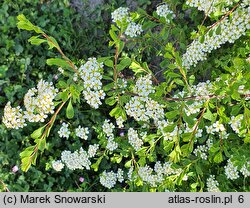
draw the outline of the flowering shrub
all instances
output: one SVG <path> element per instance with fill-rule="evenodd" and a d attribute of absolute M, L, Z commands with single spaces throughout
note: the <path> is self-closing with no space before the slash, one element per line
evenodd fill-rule
<path fill-rule="evenodd" d="M 82 175 L 79 179 L 83 190 L 150 191 L 249 191 L 250 161 L 249 149 L 250 137 L 250 83 L 249 43 L 250 13 L 249 0 L 243 1 L 208 1 L 202 6 L 202 1 L 190 1 L 180 4 L 160 4 L 151 15 L 140 9 L 136 12 L 130 12 L 128 8 L 121 7 L 113 11 L 109 45 L 111 56 L 91 57 L 87 60 L 72 61 L 64 53 L 58 42 L 39 27 L 34 25 L 22 14 L 18 16 L 17 28 L 34 32 L 38 35 L 30 37 L 29 42 L 34 45 L 45 43 L 52 49 L 56 49 L 61 56 L 47 59 L 47 65 L 58 67 L 59 75 L 57 80 L 52 83 L 41 79 L 36 88 L 29 89 L 18 106 L 9 102 L 5 106 L 2 122 L 9 129 L 25 129 L 38 123 L 39 128 L 33 130 L 26 148 L 20 153 L 22 171 L 27 171 L 40 163 L 44 157 L 49 158 L 43 168 L 54 174 L 71 175 L 77 172 Z M 199 27 L 198 32 L 192 33 L 193 40 L 188 39 L 189 45 L 180 42 L 183 38 L 179 33 L 183 33 L 182 28 L 177 32 L 171 32 L 183 17 L 182 10 L 188 9 L 192 5 L 205 12 L 204 20 Z M 157 56 L 162 58 L 158 65 L 164 72 L 160 78 L 152 69 L 154 64 L 145 62 L 144 53 L 150 54 L 157 49 Z M 215 68 L 218 73 L 201 81 L 195 67 L 198 62 L 203 66 L 205 72 Z M 223 56 L 223 52 L 212 54 L 220 48 L 226 53 L 229 49 L 223 46 L 230 43 L 234 50 L 230 54 L 230 60 L 215 59 L 218 54 Z M 210 54 L 217 62 L 209 64 L 205 60 Z M 213 24 L 207 27 L 203 25 L 208 17 Z M 153 40 L 147 47 L 143 47 L 144 42 L 148 45 L 148 39 Z M 180 12 L 175 8 L 179 7 Z"/>

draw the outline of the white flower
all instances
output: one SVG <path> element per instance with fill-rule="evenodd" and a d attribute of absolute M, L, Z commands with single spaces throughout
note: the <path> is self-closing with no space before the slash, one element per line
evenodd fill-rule
<path fill-rule="evenodd" d="M 175 13 L 174 15 L 173 11 L 170 10 L 167 4 L 163 4 L 163 5 L 158 6 L 156 10 L 156 12 L 160 17 L 164 17 L 166 19 L 167 23 L 169 23 L 171 18 L 172 20 L 175 16 Z"/>
<path fill-rule="evenodd" d="M 60 171 L 64 168 L 64 164 L 60 161 L 62 160 L 58 160 L 56 161 L 52 161 L 52 168 L 56 171 Z"/>
<path fill-rule="evenodd" d="M 142 27 L 142 25 L 134 23 L 135 22 L 130 22 L 127 27 L 125 33 L 126 35 L 131 37 L 135 37 L 139 35 L 143 32 Z"/>
<path fill-rule="evenodd" d="M 22 128 L 27 125 L 24 118 L 23 112 L 20 108 L 20 106 L 12 108 L 10 102 L 8 102 L 5 107 L 4 110 L 4 115 L 2 119 L 3 124 L 8 128 L 10 128 L 17 129 Z"/>
<path fill-rule="evenodd" d="M 200 156 L 203 160 L 207 160 L 207 147 L 204 145 L 199 145 L 201 146 L 197 146 L 197 148 L 192 152 L 196 155 L 194 156 Z"/>
<path fill-rule="evenodd" d="M 114 123 L 109 122 L 111 121 L 107 119 L 106 118 L 102 126 L 104 132 L 108 137 L 113 136 L 113 131 L 115 127 L 113 124 Z"/>
<path fill-rule="evenodd" d="M 62 123 L 62 125 L 58 132 L 59 136 L 62 138 L 69 138 L 70 132 L 68 128 L 68 124 L 64 123 Z"/>
<path fill-rule="evenodd" d="M 212 13 L 217 12 L 221 12 L 223 13 L 229 10 L 224 6 L 229 6 L 233 4 L 235 2 L 232 0 L 187 0 L 186 3 L 188 5 L 192 7 L 196 7 L 199 9 L 197 10 L 203 11 L 207 14 L 210 15 Z M 219 4 L 222 3 L 224 4 Z M 245 0 L 247 1 L 249 0 Z"/>
<path fill-rule="evenodd" d="M 243 115 L 241 114 L 239 115 L 235 116 L 237 117 L 233 116 L 232 116 L 230 121 L 229 124 L 230 124 L 232 129 L 238 134 L 240 133 L 240 128 L 242 127 Z"/>
<path fill-rule="evenodd" d="M 227 42 L 232 43 L 243 35 L 244 35 L 246 31 L 250 26 L 249 20 L 250 10 L 247 6 L 245 9 L 242 5 L 232 12 L 232 18 L 231 20 L 227 17 L 221 21 L 218 25 L 211 29 L 213 31 L 213 35 L 211 37 L 208 32 L 204 37 L 204 42 L 202 43 L 197 39 L 192 42 L 188 47 L 186 52 L 182 58 L 183 62 L 183 66 L 188 69 L 192 66 L 196 66 L 199 61 L 206 60 L 207 54 L 220 47 Z M 216 34 L 216 31 L 219 26 L 221 31 L 221 34 Z"/>
<path fill-rule="evenodd" d="M 112 137 L 108 137 L 108 140 L 106 148 L 111 151 L 113 151 L 117 149 L 118 147 L 118 143 L 114 141 L 114 138 Z"/>
<path fill-rule="evenodd" d="M 123 118 L 121 116 L 117 118 L 116 121 L 117 125 L 119 128 L 123 128 L 124 126 L 123 122 L 124 122 Z"/>
<path fill-rule="evenodd" d="M 24 105 L 26 109 L 24 113 L 24 118 L 28 120 L 30 122 L 44 122 L 44 121 L 50 113 L 54 113 L 54 105 L 53 100 L 57 94 L 58 90 L 57 89 L 53 87 L 52 83 L 45 82 L 44 80 L 40 80 L 38 83 L 37 88 L 32 88 L 28 90 L 24 97 Z"/>
<path fill-rule="evenodd" d="M 90 145 L 88 150 L 88 154 L 90 158 L 95 156 L 98 149 L 99 148 L 99 144 L 93 144 L 95 145 Z"/>
<path fill-rule="evenodd" d="M 89 131 L 87 127 L 86 128 L 79 126 L 77 126 L 79 127 L 75 129 L 76 136 L 81 138 L 82 139 L 87 140 L 89 132 Z"/>
<path fill-rule="evenodd" d="M 134 168 L 132 167 L 134 166 L 130 166 L 129 170 L 127 174 L 129 182 L 130 181 L 134 180 L 133 179 L 132 176 Z"/>
<path fill-rule="evenodd" d="M 129 11 L 128 13 L 129 9 L 130 8 L 125 7 L 121 7 L 115 10 L 115 11 L 111 13 L 112 21 L 117 23 L 120 22 L 124 22 L 122 21 L 129 22 L 130 22 Z"/>
<path fill-rule="evenodd" d="M 68 169 L 69 168 L 71 170 L 79 169 L 83 169 L 85 168 L 89 170 L 90 168 L 91 163 L 89 159 L 89 155 L 86 151 L 81 148 L 79 149 L 81 150 L 71 153 L 70 151 L 66 151 L 66 150 L 61 153 L 61 158 L 62 162 L 64 162 Z"/>
<path fill-rule="evenodd" d="M 239 178 L 239 172 L 237 170 L 237 166 L 234 166 L 231 160 L 229 158 L 227 165 L 225 167 L 225 173 L 228 179 L 234 180 L 238 178 Z"/>
<path fill-rule="evenodd" d="M 214 131 L 217 132 L 221 131 L 221 132 L 225 131 L 225 129 L 224 125 L 219 123 L 219 121 L 218 121 L 212 125 L 214 127 Z"/>
<path fill-rule="evenodd" d="M 100 183 L 105 187 L 109 189 L 113 188 L 115 185 L 117 181 L 117 174 L 113 172 L 114 171 L 108 172 L 105 171 L 101 174 L 100 179 Z"/>
<path fill-rule="evenodd" d="M 102 82 L 101 82 L 103 70 L 103 63 L 98 63 L 98 61 L 94 58 L 89 58 L 87 62 L 79 68 L 80 77 L 84 82 L 84 86 L 85 90 L 82 92 L 87 103 L 92 107 L 96 109 L 101 105 L 101 99 L 104 99 L 105 95 L 104 91 L 100 88 L 102 88 Z"/>
<path fill-rule="evenodd" d="M 210 175 L 210 177 L 208 178 L 206 183 L 207 187 L 207 191 L 210 192 L 220 192 L 219 187 L 218 189 L 219 184 L 217 180 L 215 180 L 215 176 L 214 175 Z"/>
<path fill-rule="evenodd" d="M 249 167 L 250 163 L 249 160 L 246 165 L 245 163 L 240 170 L 240 171 L 244 177 L 249 177 L 250 176 L 250 172 L 247 167 Z"/>
<path fill-rule="evenodd" d="M 121 184 L 124 180 L 123 174 L 124 174 L 123 170 L 119 168 L 117 172 L 117 179 Z"/>
<path fill-rule="evenodd" d="M 133 128 L 129 128 L 128 133 L 128 141 L 133 147 L 137 152 L 141 147 L 143 145 L 143 141 L 139 138 L 137 131 L 136 132 Z"/>

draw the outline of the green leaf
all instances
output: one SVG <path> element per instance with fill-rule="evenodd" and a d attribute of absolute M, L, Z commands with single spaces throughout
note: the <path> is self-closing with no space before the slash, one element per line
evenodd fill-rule
<path fill-rule="evenodd" d="M 117 66 L 117 70 L 120 71 L 121 71 L 127 67 L 131 64 L 131 59 L 127 57 L 123 59 L 122 60 Z"/>
<path fill-rule="evenodd" d="M 117 117 L 121 116 L 122 108 L 120 106 L 116 106 L 114 109 L 113 108 L 109 114 L 111 117 L 119 118 Z"/>
<path fill-rule="evenodd" d="M 135 73 L 136 74 L 145 72 L 143 73 L 147 72 L 145 73 L 151 73 L 151 72 L 142 67 L 138 62 L 134 61 L 130 64 L 129 68 L 133 70 Z"/>
<path fill-rule="evenodd" d="M 119 41 L 117 45 L 118 47 L 118 53 L 119 55 L 122 51 L 125 45 L 126 44 L 122 41 Z"/>
<path fill-rule="evenodd" d="M 221 25 L 219 25 L 216 29 L 216 35 L 222 34 L 221 33 Z"/>
<path fill-rule="evenodd" d="M 109 33 L 112 39 L 112 40 L 116 42 L 117 41 L 119 41 L 119 39 L 117 35 L 114 30 L 110 29 L 112 30 L 109 30 Z"/>
<path fill-rule="evenodd" d="M 36 139 L 40 138 L 42 135 L 44 131 L 44 128 L 47 126 L 45 125 L 37 129 L 31 134 L 31 138 Z"/>
<path fill-rule="evenodd" d="M 54 38 L 51 36 L 49 36 L 50 41 L 49 39 L 47 42 L 49 46 L 49 49 L 51 49 L 55 47 L 60 49 L 59 45 L 55 38 Z"/>
<path fill-rule="evenodd" d="M 32 36 L 32 37 L 28 39 L 28 43 L 29 42 L 33 45 L 39 45 L 45 42 L 47 42 L 47 40 L 39 38 L 41 36 Z"/>
<path fill-rule="evenodd" d="M 212 37 L 213 36 L 213 32 L 215 31 L 211 30 L 209 32 L 209 36 Z"/>
<path fill-rule="evenodd" d="M 26 18 L 23 14 L 21 14 L 17 16 L 18 21 L 17 23 L 17 27 L 20 29 L 28 30 L 29 31 L 33 30 L 37 33 L 41 34 L 44 33 L 40 28 L 34 25 L 27 19 Z"/>
<path fill-rule="evenodd" d="M 132 161 L 132 159 L 130 160 L 125 163 L 125 167 L 127 168 L 131 167 Z"/>
<path fill-rule="evenodd" d="M 164 55 L 164 58 L 173 59 L 172 53 L 171 55 L 169 52 L 168 53 L 167 51 Z"/>
<path fill-rule="evenodd" d="M 176 65 L 174 64 L 169 64 L 168 67 L 170 69 L 176 69 Z"/>
<path fill-rule="evenodd" d="M 195 168 L 198 175 L 203 175 L 203 172 L 199 164 L 196 163 Z"/>
<path fill-rule="evenodd" d="M 65 60 L 58 58 L 50 58 L 49 60 L 48 58 L 46 62 L 49 66 L 54 65 L 65 68 L 66 67 L 67 69 L 70 65 Z"/>
<path fill-rule="evenodd" d="M 71 99 L 70 98 L 66 111 L 66 116 L 68 119 L 72 119 L 74 116 L 74 109 L 72 105 Z"/>
<path fill-rule="evenodd" d="M 204 43 L 205 39 L 205 36 L 203 34 L 199 39 L 200 43 Z"/>
<path fill-rule="evenodd" d="M 97 172 L 99 168 L 99 166 L 103 158 L 103 156 L 100 156 L 102 157 L 98 158 L 97 162 L 91 165 L 91 167 L 95 170 L 93 171 Z"/>
<path fill-rule="evenodd" d="M 114 64 L 112 60 L 109 59 L 104 61 L 104 65 L 108 66 L 109 67 L 113 68 Z"/>
<path fill-rule="evenodd" d="M 105 103 L 110 106 L 113 106 L 117 101 L 117 99 L 116 98 L 112 96 L 113 97 L 110 97 L 105 99 Z"/>
<path fill-rule="evenodd" d="M 176 110 L 168 112 L 165 114 L 166 118 L 171 119 L 176 118 L 178 114 L 179 116 L 180 112 L 179 110 Z"/>
<path fill-rule="evenodd" d="M 215 156 L 213 160 L 215 161 L 213 162 L 219 163 L 223 161 L 223 156 L 221 151 L 219 151 Z"/>
<path fill-rule="evenodd" d="M 208 120 L 213 121 L 214 119 L 214 117 L 212 113 L 209 109 L 208 107 L 206 111 L 203 115 L 203 117 Z"/>
<path fill-rule="evenodd" d="M 22 161 L 21 165 L 21 169 L 25 172 L 27 172 L 31 165 L 31 161 L 32 162 L 30 157 L 25 157 L 21 159 L 21 163 Z"/>

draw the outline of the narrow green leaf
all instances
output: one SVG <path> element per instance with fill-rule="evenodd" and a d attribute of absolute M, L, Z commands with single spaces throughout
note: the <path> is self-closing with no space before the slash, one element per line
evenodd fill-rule
<path fill-rule="evenodd" d="M 47 40 L 39 38 L 41 36 L 32 36 L 32 37 L 28 39 L 28 43 L 29 42 L 33 45 L 40 45 L 42 43 L 46 42 Z"/>
<path fill-rule="evenodd" d="M 216 29 L 215 33 L 216 31 L 216 35 L 219 35 L 221 32 L 221 25 L 219 25 Z"/>
<path fill-rule="evenodd" d="M 108 66 L 109 67 L 113 68 L 114 64 L 112 60 L 109 59 L 104 61 L 104 65 Z"/>
<path fill-rule="evenodd" d="M 58 58 L 49 58 L 51 59 L 47 59 L 46 63 L 50 66 L 53 65 L 59 66 L 60 67 L 64 67 L 62 68 L 67 67 L 69 67 L 69 65 L 65 60 Z"/>
<path fill-rule="evenodd" d="M 216 154 L 214 158 L 214 162 L 219 163 L 223 161 L 223 156 L 221 151 L 220 151 L 217 153 Z"/>
<path fill-rule="evenodd" d="M 31 134 L 31 138 L 36 139 L 40 138 L 42 135 L 44 131 L 44 129 L 46 125 L 43 126 L 37 129 Z"/>
<path fill-rule="evenodd" d="M 74 109 L 72 105 L 71 99 L 70 98 L 66 111 L 66 116 L 68 119 L 72 119 L 74 116 Z"/>

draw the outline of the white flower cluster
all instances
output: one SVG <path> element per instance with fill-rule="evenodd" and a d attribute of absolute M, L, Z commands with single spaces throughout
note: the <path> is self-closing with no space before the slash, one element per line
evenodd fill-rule
<path fill-rule="evenodd" d="M 86 128 L 79 126 L 75 129 L 75 132 L 76 136 L 82 139 L 87 140 L 89 132 L 88 128 L 86 126 Z"/>
<path fill-rule="evenodd" d="M 11 107 L 11 106 L 10 102 L 8 102 L 5 107 L 4 110 L 4 115 L 2 121 L 4 125 L 8 128 L 19 129 L 17 128 L 22 128 L 27 125 L 25 122 L 25 121 L 22 109 L 20 109 L 20 106 L 16 107 Z"/>
<path fill-rule="evenodd" d="M 234 165 L 230 159 L 228 159 L 227 164 L 225 167 L 225 173 L 227 178 L 231 180 L 235 180 L 235 179 L 239 178 L 239 172 L 237 170 L 237 166 L 234 166 Z"/>
<path fill-rule="evenodd" d="M 221 5 L 225 5 L 227 6 L 234 5 L 232 4 L 236 1 L 232 0 L 187 0 L 186 3 L 188 5 L 192 7 L 196 7 L 199 9 L 197 10 L 203 11 L 207 14 L 210 15 L 211 13 L 218 12 L 224 12 L 228 11 L 228 8 L 221 7 Z"/>
<path fill-rule="evenodd" d="M 99 148 L 99 144 L 95 144 L 93 145 L 89 145 L 88 154 L 90 158 L 94 157 L 96 155 L 97 151 Z"/>
<path fill-rule="evenodd" d="M 129 128 L 128 133 L 128 141 L 135 150 L 138 151 L 141 147 L 143 145 L 143 141 L 139 138 L 137 131 L 132 128 Z"/>
<path fill-rule="evenodd" d="M 7 103 L 4 109 L 3 123 L 5 124 L 7 128 L 13 128 L 15 129 L 22 128 L 26 125 L 25 121 L 34 122 L 44 122 L 44 121 L 47 117 L 49 113 L 53 113 L 54 111 L 54 105 L 53 100 L 57 94 L 58 90 L 52 86 L 52 83 L 45 82 L 44 80 L 40 80 L 38 83 L 37 88 L 32 88 L 28 90 L 24 97 L 24 105 L 26 109 L 26 111 L 22 111 L 21 107 L 20 106 L 12 108 L 10 102 Z"/>
<path fill-rule="evenodd" d="M 84 82 L 84 86 L 85 90 L 83 90 L 83 94 L 86 101 L 90 106 L 96 109 L 102 104 L 100 99 L 104 99 L 105 95 L 104 91 L 100 88 L 102 88 L 102 81 L 101 83 L 103 68 L 103 63 L 98 63 L 96 59 L 97 58 L 89 58 L 87 62 L 79 68 L 80 77 Z"/>
<path fill-rule="evenodd" d="M 196 155 L 194 156 L 200 157 L 204 160 L 207 160 L 207 153 L 208 147 L 205 145 L 201 145 L 197 146 L 197 148 L 192 152 Z"/>
<path fill-rule="evenodd" d="M 124 180 L 123 174 L 123 170 L 119 168 L 117 172 L 118 173 L 114 173 L 113 171 L 108 172 L 104 171 L 100 176 L 100 183 L 105 187 L 109 189 L 113 188 L 116 184 L 116 183 L 118 180 L 121 184 Z"/>
<path fill-rule="evenodd" d="M 205 81 L 207 82 L 200 82 L 196 85 L 192 85 L 190 91 L 191 89 L 192 95 L 197 96 L 208 98 L 208 96 L 212 94 L 213 93 L 215 88 L 214 87 L 212 83 L 211 84 L 210 80 Z"/>
<path fill-rule="evenodd" d="M 103 124 L 102 126 L 103 130 L 107 137 L 108 141 L 106 148 L 111 151 L 113 151 L 118 148 L 118 143 L 114 141 L 114 136 L 113 131 L 115 127 L 108 119 L 106 119 Z"/>
<path fill-rule="evenodd" d="M 239 7 L 236 11 L 232 13 L 232 18 L 230 21 L 227 17 L 219 24 L 213 28 L 214 33 L 211 37 L 208 32 L 204 37 L 205 38 L 203 43 L 202 43 L 198 40 L 197 39 L 192 42 L 187 49 L 186 53 L 182 56 L 183 62 L 183 66 L 188 69 L 192 66 L 196 66 L 196 64 L 200 61 L 205 60 L 207 56 L 207 53 L 212 53 L 210 52 L 214 50 L 221 47 L 221 45 L 225 44 L 227 42 L 232 43 L 243 35 L 245 35 L 245 31 L 250 28 L 250 7 L 247 8 Z M 218 27 L 222 28 L 219 30 L 221 30 L 220 34 L 216 34 L 216 29 L 217 31 Z"/>
<path fill-rule="evenodd" d="M 166 19 L 167 23 L 170 23 L 170 20 L 174 18 L 175 18 L 175 13 L 174 15 L 173 11 L 170 10 L 168 5 L 167 4 L 163 4 L 159 6 L 158 6 L 156 10 L 157 15 L 161 16 L 159 17 L 164 17 Z"/>
<path fill-rule="evenodd" d="M 174 124 L 172 123 L 174 122 L 170 122 L 167 120 L 160 120 L 162 121 L 158 121 L 157 124 L 156 124 L 161 133 L 162 133 L 164 140 L 174 141 L 177 137 L 177 135 L 182 133 L 181 129 L 180 128 L 178 133 L 178 126 L 176 125 L 173 131 L 169 132 L 166 132 L 164 129 L 169 126 Z"/>
<path fill-rule="evenodd" d="M 236 116 L 232 116 L 230 121 L 229 123 L 231 127 L 233 130 L 234 131 L 238 134 L 240 133 L 240 128 L 242 127 L 243 115 L 241 114 L 238 115 L 235 117 Z"/>
<path fill-rule="evenodd" d="M 70 132 L 69 127 L 68 129 L 68 124 L 67 124 L 63 122 L 61 127 L 58 132 L 59 136 L 59 137 L 64 138 L 69 138 Z"/>
<path fill-rule="evenodd" d="M 99 147 L 98 143 L 94 145 L 90 145 L 87 153 L 82 147 L 80 150 L 74 151 L 72 154 L 71 152 L 66 150 L 61 153 L 61 161 L 71 170 L 80 169 L 84 169 L 85 167 L 88 171 L 90 168 L 91 162 L 89 159 L 95 156 L 96 152 Z"/>
<path fill-rule="evenodd" d="M 60 161 L 62 160 L 58 160 L 56 161 L 52 161 L 52 167 L 54 170 L 59 172 L 60 171 L 64 168 L 64 164 Z"/>
<path fill-rule="evenodd" d="M 163 182 L 164 178 L 165 177 L 173 174 L 180 175 L 182 171 L 181 169 L 174 169 L 171 167 L 172 163 L 170 162 L 165 162 L 164 164 L 160 164 L 162 163 L 158 161 L 155 164 L 154 169 L 153 169 L 147 165 L 143 167 L 139 167 L 138 172 L 139 177 L 145 182 L 149 183 L 151 187 L 156 187 L 157 185 L 158 184 Z M 187 179 L 186 177 L 185 179 Z"/>
<path fill-rule="evenodd" d="M 134 23 L 135 22 L 131 22 L 127 27 L 125 33 L 127 36 L 134 37 L 138 36 L 143 32 L 142 27 L 142 25 Z"/>
<path fill-rule="evenodd" d="M 123 170 L 119 168 L 117 172 L 117 179 L 121 184 L 124 180 L 124 171 Z"/>
<path fill-rule="evenodd" d="M 129 15 L 129 9 L 124 7 L 121 7 L 117 9 L 111 14 L 112 18 L 113 23 L 114 22 L 120 27 L 124 25 L 126 25 L 125 35 L 126 33 L 126 35 L 131 37 L 135 37 L 139 35 L 143 32 L 141 24 L 136 24 L 136 23 L 132 21 L 132 19 Z"/>
<path fill-rule="evenodd" d="M 194 125 L 194 126 L 190 128 L 187 123 L 184 123 L 184 130 L 185 128 L 184 133 L 191 133 L 195 131 L 195 137 L 198 138 L 202 137 L 202 135 L 203 129 L 200 129 Z"/>
<path fill-rule="evenodd" d="M 52 83 L 45 82 L 44 80 L 40 80 L 38 83 L 37 88 L 32 88 L 28 90 L 24 97 L 24 105 L 26 109 L 24 113 L 24 118 L 28 120 L 30 122 L 44 122 L 44 119 L 47 118 L 48 114 L 50 113 L 54 113 L 54 105 L 53 100 L 57 94 L 58 90 L 57 89 L 53 87 Z"/>
<path fill-rule="evenodd" d="M 126 103 L 125 108 L 127 115 L 131 116 L 132 118 L 133 116 L 136 121 L 147 121 L 147 122 L 151 119 L 153 119 L 155 123 L 156 123 L 164 118 L 164 112 L 163 105 L 160 104 L 147 96 L 151 95 L 150 94 L 155 92 L 153 85 L 152 86 L 151 76 L 146 76 L 144 77 L 140 77 L 136 82 L 136 84 L 133 90 L 133 93 L 137 94 L 137 96 L 133 96 L 130 101 Z"/>
<path fill-rule="evenodd" d="M 209 95 L 214 94 L 215 87 L 214 86 L 210 81 L 210 80 L 205 81 L 207 82 L 200 82 L 196 85 L 191 85 L 189 91 L 184 90 L 174 95 L 175 98 L 182 98 L 190 96 L 195 96 L 200 101 L 197 101 L 198 103 L 192 105 L 197 106 L 195 105 L 199 106 L 199 103 L 201 106 L 205 99 L 209 98 Z M 186 103 L 189 105 L 191 104 Z"/>
<path fill-rule="evenodd" d="M 226 133 L 226 130 L 223 124 L 219 123 L 219 121 L 217 121 L 210 126 L 205 126 L 206 130 L 208 134 L 214 134 L 215 132 L 219 133 L 217 132 L 222 132 Z"/>
<path fill-rule="evenodd" d="M 201 106 L 202 108 L 203 102 L 201 101 L 194 101 L 194 102 L 190 104 L 186 104 L 186 108 L 184 108 L 184 110 L 187 116 L 189 116 L 193 114 L 195 114 L 199 112 L 200 112 Z"/>
<path fill-rule="evenodd" d="M 219 184 L 217 180 L 215 180 L 215 176 L 214 175 L 210 175 L 210 177 L 208 178 L 206 183 L 207 187 L 207 191 L 210 192 L 220 192 L 220 189 L 218 188 Z"/>
<path fill-rule="evenodd" d="M 119 128 L 123 128 L 124 126 L 123 121 L 124 123 L 124 120 L 121 116 L 116 119 L 116 123 Z"/>
<path fill-rule="evenodd" d="M 244 164 L 240 170 L 240 171 L 244 177 L 249 177 L 250 175 L 250 170 L 249 172 L 250 167 L 249 169 L 250 165 L 250 161 L 249 161 L 245 164 Z"/>
<path fill-rule="evenodd" d="M 134 88 L 133 91 L 136 95 L 137 93 L 139 97 L 143 98 L 144 99 L 141 99 L 146 101 L 148 97 L 148 95 L 155 92 L 151 78 L 152 78 L 151 75 L 146 75 L 146 76 L 138 78 L 137 80 Z"/>
<path fill-rule="evenodd" d="M 115 10 L 115 11 L 111 13 L 112 21 L 117 23 L 120 22 L 122 23 L 123 21 L 128 22 L 130 22 L 131 21 L 129 17 L 129 8 L 125 7 L 121 7 Z"/>

